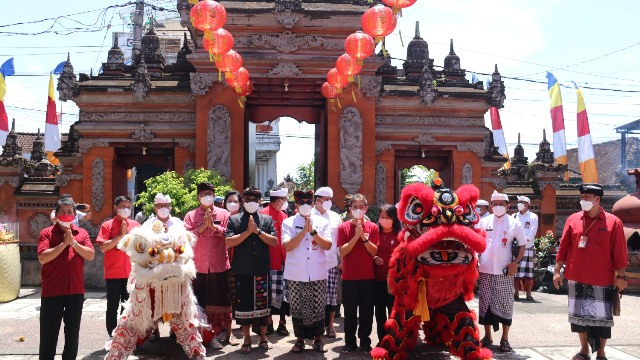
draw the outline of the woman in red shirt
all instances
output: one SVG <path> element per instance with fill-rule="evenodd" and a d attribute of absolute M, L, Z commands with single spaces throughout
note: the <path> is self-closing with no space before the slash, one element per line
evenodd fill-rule
<path fill-rule="evenodd" d="M 393 252 L 399 242 L 398 235 L 401 229 L 401 224 L 397 215 L 397 210 L 395 206 L 390 204 L 385 204 L 381 208 L 378 224 L 380 232 L 379 237 L 378 254 L 373 258 L 375 266 L 374 302 L 378 336 L 380 341 L 386 333 L 384 326 L 393 305 L 394 300 L 394 296 L 388 293 L 387 281 L 389 269 L 389 262 Z"/>

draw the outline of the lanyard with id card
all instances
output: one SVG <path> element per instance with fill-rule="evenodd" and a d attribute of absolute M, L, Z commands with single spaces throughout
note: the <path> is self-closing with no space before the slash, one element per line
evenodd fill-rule
<path fill-rule="evenodd" d="M 580 237 L 578 245 L 579 250 L 580 249 L 585 249 L 588 243 L 588 239 L 587 235 L 586 235 L 591 228 L 598 220 L 598 218 L 597 218 L 586 228 L 586 219 L 587 218 L 583 217 L 583 229 L 586 229 L 581 237 Z"/>

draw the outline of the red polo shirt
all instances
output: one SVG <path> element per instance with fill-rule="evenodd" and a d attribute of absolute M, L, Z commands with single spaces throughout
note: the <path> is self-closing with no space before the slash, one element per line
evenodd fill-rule
<path fill-rule="evenodd" d="M 389 263 L 392 256 L 394 249 L 399 245 L 398 236 L 398 231 L 392 231 L 388 233 L 382 232 L 379 233 L 379 238 L 378 251 L 376 255 L 384 260 L 382 265 L 377 265 L 376 266 L 374 262 L 375 280 L 378 281 L 387 281 L 388 274 L 389 270 Z"/>
<path fill-rule="evenodd" d="M 374 265 L 373 258 L 366 249 L 364 244 L 359 238 L 349 254 L 343 257 L 342 266 L 342 280 L 374 280 Z M 355 236 L 356 226 L 350 220 L 341 224 L 338 228 L 338 235 L 337 244 L 339 248 L 350 241 Z M 368 240 L 375 245 L 379 245 L 379 230 L 377 224 L 367 220 L 363 225 L 364 233 L 369 234 Z"/>
<path fill-rule="evenodd" d="M 131 263 L 128 255 L 116 247 L 113 247 L 104 254 L 104 279 L 128 279 L 131 269 Z M 101 226 L 96 242 L 100 244 L 114 238 L 120 234 L 122 223 L 120 217 L 116 216 L 116 217 L 103 223 Z M 126 219 L 127 224 L 129 231 L 141 225 L 137 222 L 130 219 Z"/>
<path fill-rule="evenodd" d="M 283 247 L 281 238 L 282 226 L 283 221 L 287 219 L 287 215 L 282 211 L 278 211 L 270 205 L 258 212 L 263 214 L 268 215 L 273 219 L 274 227 L 276 231 L 277 240 L 278 242 L 277 246 L 269 247 L 270 255 L 270 265 L 271 270 L 275 270 L 282 271 L 283 269 L 286 258 L 286 252 Z"/>
<path fill-rule="evenodd" d="M 84 285 L 84 258 L 77 254 L 74 250 L 72 246 L 67 246 L 57 257 L 42 266 L 41 272 L 42 282 L 42 290 L 41 297 L 49 297 L 79 294 L 84 294 L 85 290 Z M 56 246 L 63 242 L 64 234 L 64 230 L 57 225 L 42 229 L 38 239 L 38 255 L 47 250 Z M 71 229 L 73 237 L 79 244 L 94 249 L 87 232 L 83 229 L 79 228 L 72 224 Z"/>
<path fill-rule="evenodd" d="M 601 208 L 599 215 L 592 219 L 583 211 L 570 215 L 565 224 L 556 259 L 560 261 L 564 261 L 566 265 L 564 273 L 565 278 L 586 284 L 600 286 L 608 286 L 614 284 L 615 270 L 626 267 L 628 263 L 627 247 L 621 220 L 615 216 L 606 212 Z M 578 248 L 580 238 L 584 233 L 585 225 L 588 230 L 586 234 L 588 240 L 585 248 Z"/>

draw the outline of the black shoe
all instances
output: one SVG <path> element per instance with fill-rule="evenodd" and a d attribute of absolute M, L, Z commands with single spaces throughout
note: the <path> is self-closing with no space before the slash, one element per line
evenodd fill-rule
<path fill-rule="evenodd" d="M 274 333 L 275 331 L 273 325 L 274 324 L 270 324 L 268 325 L 267 325 L 266 329 L 266 333 L 264 334 L 269 335 L 270 335 Z"/>
<path fill-rule="evenodd" d="M 372 351 L 372 347 L 369 345 L 361 345 L 358 349 L 363 352 L 368 353 Z"/>
<path fill-rule="evenodd" d="M 342 353 L 350 353 L 354 352 L 358 349 L 356 345 L 354 344 L 346 344 L 342 349 Z"/>

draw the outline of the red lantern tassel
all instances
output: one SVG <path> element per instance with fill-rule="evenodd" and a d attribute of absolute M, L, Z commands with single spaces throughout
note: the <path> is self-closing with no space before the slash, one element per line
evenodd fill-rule
<path fill-rule="evenodd" d="M 357 104 L 357 100 L 355 94 L 353 86 L 352 88 L 352 96 L 355 104 L 356 102 Z"/>
<path fill-rule="evenodd" d="M 218 69 L 218 76 L 219 74 L 218 78 L 218 82 L 222 82 L 222 73 L 220 69 Z"/>
<path fill-rule="evenodd" d="M 244 101 L 246 101 L 246 97 L 245 96 L 241 96 L 238 98 L 239 106 L 244 109 Z"/>
<path fill-rule="evenodd" d="M 349 75 L 348 77 L 348 81 L 349 83 L 353 83 L 355 80 L 353 75 Z"/>
<path fill-rule="evenodd" d="M 198 3 L 200 1 L 196 0 L 189 0 L 188 3 L 194 5 Z"/>
<path fill-rule="evenodd" d="M 340 105 L 339 97 L 336 97 L 336 100 L 339 108 L 342 108 L 341 103 Z"/>
<path fill-rule="evenodd" d="M 329 99 L 329 101 L 331 105 L 332 110 L 335 111 L 336 111 L 336 109 L 334 105 L 334 101 L 336 100 L 333 99 Z"/>

